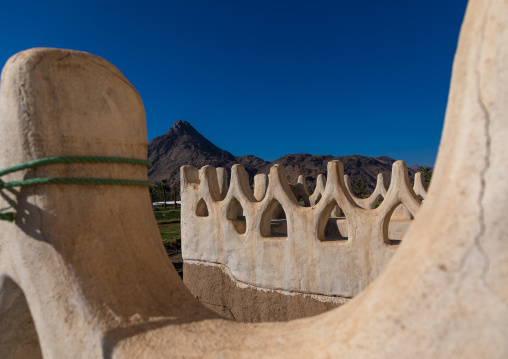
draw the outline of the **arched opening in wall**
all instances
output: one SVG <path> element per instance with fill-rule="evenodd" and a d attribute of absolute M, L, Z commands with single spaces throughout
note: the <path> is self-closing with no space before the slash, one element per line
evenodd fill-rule
<path fill-rule="evenodd" d="M 333 200 L 326 206 L 319 220 L 318 227 L 318 239 L 322 241 L 334 241 L 343 242 L 348 240 L 348 222 L 345 214 L 339 206 L 335 200 Z"/>
<path fill-rule="evenodd" d="M 414 217 L 408 209 L 401 203 L 400 203 L 388 214 L 388 218 L 385 220 L 383 234 L 385 243 L 393 245 L 399 245 L 403 239 L 404 235 L 407 231 Z"/>
<path fill-rule="evenodd" d="M 275 199 L 273 199 L 268 206 L 262 216 L 261 221 L 261 236 L 266 237 L 287 238 L 288 234 L 288 230 L 286 214 L 284 209 L 280 203 Z"/>
<path fill-rule="evenodd" d="M 345 214 L 341 208 L 340 208 L 338 204 L 337 204 L 333 210 L 332 209 L 331 217 L 344 218 L 345 218 Z"/>
<path fill-rule="evenodd" d="M 9 277 L 2 277 L 0 280 L 0 293 L 2 293 L 0 300 L 0 331 L 1 335 L 0 342 L 0 358 L 30 358 L 41 359 L 43 358 L 35 326 L 24 294 L 20 287 Z"/>
<path fill-rule="evenodd" d="M 234 196 L 228 206 L 226 211 L 226 215 L 227 219 L 231 221 L 235 229 L 238 234 L 244 234 L 246 231 L 246 221 L 244 213 L 243 208 L 238 200 Z"/>
<path fill-rule="evenodd" d="M 384 199 L 382 195 L 378 195 L 376 199 L 374 200 L 372 209 L 375 209 L 379 207 L 382 203 Z"/>
<path fill-rule="evenodd" d="M 196 209 L 196 215 L 199 217 L 208 217 L 209 213 L 207 205 L 205 201 L 201 198 L 198 202 Z"/>
<path fill-rule="evenodd" d="M 272 217 L 273 220 L 281 220 L 286 219 L 286 214 L 282 206 L 280 203 L 275 207 Z"/>

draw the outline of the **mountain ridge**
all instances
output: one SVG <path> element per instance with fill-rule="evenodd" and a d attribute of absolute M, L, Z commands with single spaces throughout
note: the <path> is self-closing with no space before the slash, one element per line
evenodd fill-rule
<path fill-rule="evenodd" d="M 240 156 L 236 157 L 229 152 L 221 149 L 208 140 L 186 121 L 177 121 L 168 132 L 151 140 L 148 144 L 148 159 L 153 165 L 148 171 L 149 180 L 155 183 L 165 178 L 171 186 L 177 185 L 180 179 L 179 174 L 181 165 L 189 165 L 199 168 L 205 165 L 211 165 L 215 167 L 225 167 L 229 173 L 232 166 L 237 163 L 243 165 L 249 175 L 251 183 L 255 174 L 260 173 L 269 173 L 270 168 L 275 164 L 280 164 L 285 167 L 290 183 L 296 183 L 299 174 L 305 177 L 308 186 L 315 186 L 316 177 L 320 174 L 326 175 L 326 167 L 328 162 L 332 160 L 340 160 L 344 165 L 344 172 L 351 177 L 352 181 L 363 180 L 371 191 L 375 186 L 378 173 L 383 173 L 385 178 L 385 186 L 389 183 L 391 176 L 391 167 L 395 160 L 387 156 L 371 157 L 356 155 L 342 156 L 301 154 L 288 154 L 270 162 L 253 155 Z M 414 177 L 415 170 L 408 168 L 410 179 Z"/>

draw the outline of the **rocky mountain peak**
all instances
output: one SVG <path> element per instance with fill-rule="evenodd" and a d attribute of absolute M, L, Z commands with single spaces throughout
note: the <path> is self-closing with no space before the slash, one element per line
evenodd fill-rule
<path fill-rule="evenodd" d="M 199 168 L 205 165 L 210 165 L 218 167 L 223 166 L 231 167 L 236 162 L 236 158 L 232 154 L 217 147 L 203 136 L 189 123 L 185 121 L 176 121 L 173 126 L 166 134 L 156 137 L 148 143 L 148 160 L 152 163 L 152 167 L 148 171 L 149 178 L 153 183 L 164 179 L 168 180 L 169 184 L 174 185 L 179 182 L 179 170 L 182 165 L 192 165 Z"/>
<path fill-rule="evenodd" d="M 180 135 L 190 134 L 194 134 L 198 133 L 199 134 L 189 122 L 183 120 L 179 120 L 179 121 L 174 122 L 173 127 L 169 129 L 168 133 L 169 132 Z"/>

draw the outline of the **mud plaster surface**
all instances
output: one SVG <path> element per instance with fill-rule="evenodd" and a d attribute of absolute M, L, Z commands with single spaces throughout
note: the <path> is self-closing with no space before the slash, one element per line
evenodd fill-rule
<path fill-rule="evenodd" d="M 337 297 L 319 296 L 295 293 L 286 293 L 279 291 L 267 290 L 250 286 L 237 282 L 227 273 L 227 269 L 220 265 L 215 265 L 183 262 L 184 282 L 194 296 L 205 306 L 226 318 L 243 322 L 269 322 L 284 321 L 316 315 L 328 311 L 345 303 L 350 299 Z"/>

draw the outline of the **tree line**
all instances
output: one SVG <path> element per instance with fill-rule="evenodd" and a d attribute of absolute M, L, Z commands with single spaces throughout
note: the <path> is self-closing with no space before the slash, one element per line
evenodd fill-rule
<path fill-rule="evenodd" d="M 180 191 L 180 187 L 179 183 L 172 186 L 167 183 L 167 180 L 164 180 L 157 182 L 150 187 L 150 195 L 152 203 L 155 202 L 164 202 L 164 208 L 167 209 L 167 203 L 165 202 L 172 201 L 173 203 L 174 208 L 177 206 L 176 201 L 181 201 Z"/>

